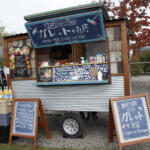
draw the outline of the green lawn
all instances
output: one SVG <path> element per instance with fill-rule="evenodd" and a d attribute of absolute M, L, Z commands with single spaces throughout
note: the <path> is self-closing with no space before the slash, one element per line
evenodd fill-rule
<path fill-rule="evenodd" d="M 13 144 L 10 146 L 7 144 L 0 144 L 0 150 L 33 150 L 33 146 L 22 146 Z M 76 149 L 71 149 L 63 148 L 59 149 L 55 148 L 41 147 L 37 147 L 37 150 L 74 150 Z M 87 149 L 90 150 L 118 150 L 113 148 L 112 149 L 108 148 L 110 149 L 106 148 L 101 148 L 103 149 L 96 148 L 92 148 L 94 149 Z M 81 149 L 84 150 L 86 149 Z"/>

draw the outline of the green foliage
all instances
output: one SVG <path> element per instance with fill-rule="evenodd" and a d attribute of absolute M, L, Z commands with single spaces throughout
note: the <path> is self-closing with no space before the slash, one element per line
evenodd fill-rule
<path fill-rule="evenodd" d="M 5 28 L 1 26 L 0 27 L 0 47 L 2 47 L 3 49 L 4 39 L 3 38 L 9 34 L 5 32 Z M 4 66 L 5 64 L 5 59 L 3 55 L 4 54 L 0 55 L 0 67 Z"/>
<path fill-rule="evenodd" d="M 145 73 L 148 72 L 150 72 L 150 51 L 146 51 L 142 53 L 140 57 L 139 57 L 141 62 L 147 62 L 147 63 L 142 65 L 142 68 Z"/>
<path fill-rule="evenodd" d="M 5 60 L 4 56 L 0 56 L 0 67 L 6 66 L 5 65 Z"/>
<path fill-rule="evenodd" d="M 142 53 L 139 58 L 141 62 L 150 62 L 150 51 L 146 51 Z"/>
<path fill-rule="evenodd" d="M 142 64 L 139 64 L 140 60 L 139 57 L 135 56 L 133 56 L 132 59 L 133 65 L 132 63 L 130 67 L 131 71 L 131 74 L 136 75 L 134 74 L 138 74 L 142 72 L 143 72 Z"/>

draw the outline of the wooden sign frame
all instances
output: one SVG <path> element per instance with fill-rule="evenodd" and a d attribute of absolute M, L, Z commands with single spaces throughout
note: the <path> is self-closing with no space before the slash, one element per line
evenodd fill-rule
<path fill-rule="evenodd" d="M 15 136 L 27 138 L 33 138 L 34 142 L 34 150 L 36 150 L 37 144 L 37 136 L 38 128 L 38 124 L 44 127 L 45 129 L 45 131 L 47 138 L 50 138 L 50 134 L 47 123 L 43 108 L 41 103 L 40 99 L 14 99 L 12 105 L 12 114 L 11 121 L 10 130 L 9 141 L 9 145 L 11 145 L 12 140 L 12 136 Z M 16 105 L 15 107 L 16 102 L 20 102 L 18 101 L 31 102 L 36 102 L 35 118 L 35 124 L 34 135 L 23 134 L 13 133 L 14 126 L 15 114 L 15 109 Z M 38 121 L 39 113 L 39 109 L 40 111 L 40 112 L 42 119 L 43 122 L 39 123 Z"/>
<path fill-rule="evenodd" d="M 119 150 L 122 150 L 123 145 L 124 146 L 140 143 L 150 141 L 150 133 L 149 135 L 145 137 L 140 139 L 140 136 L 136 141 L 135 137 L 132 141 L 132 139 L 128 140 L 128 139 L 124 141 L 126 142 L 121 142 L 121 133 L 120 133 L 118 121 L 121 121 L 116 119 L 118 119 L 115 111 L 115 106 L 114 102 L 124 100 L 129 100 L 135 98 L 145 97 L 146 104 L 147 108 L 146 107 L 148 116 L 150 119 L 150 107 L 148 99 L 148 95 L 146 94 L 142 94 L 140 95 L 124 96 L 125 97 L 114 98 L 110 99 L 109 104 L 109 141 L 110 143 L 113 142 L 113 135 L 115 128 L 116 130 L 117 137 L 119 148 Z"/>

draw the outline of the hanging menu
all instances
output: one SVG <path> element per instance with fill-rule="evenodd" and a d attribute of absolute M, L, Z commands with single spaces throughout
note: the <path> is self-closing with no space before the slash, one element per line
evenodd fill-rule
<path fill-rule="evenodd" d="M 33 46 L 36 48 L 52 46 L 59 45 L 88 42 L 93 41 L 97 41 L 104 40 L 106 39 L 104 27 L 102 11 L 100 9 L 99 11 L 95 11 L 87 13 L 83 13 L 74 15 L 56 18 L 54 19 L 50 19 L 42 21 L 33 22 L 27 23 L 25 25 L 30 37 L 32 41 Z"/>
<path fill-rule="evenodd" d="M 113 116 L 115 121 L 115 125 L 117 132 L 117 137 L 119 141 L 118 141 L 120 146 L 131 145 L 129 144 L 139 143 L 143 141 L 150 141 L 150 118 L 148 105 L 148 100 L 146 96 L 144 95 L 134 95 L 136 96 L 131 96 L 113 99 L 111 99 L 111 105 L 113 112 Z"/>
<path fill-rule="evenodd" d="M 16 67 L 15 72 L 16 72 L 15 76 L 18 77 L 25 77 L 29 76 L 27 68 L 25 56 L 23 55 L 16 55 L 15 58 L 15 69 Z"/>
<path fill-rule="evenodd" d="M 15 103 L 15 107 L 13 127 L 13 134 L 20 134 L 34 136 L 35 134 L 35 124 L 36 114 L 37 102 L 35 101 L 16 101 Z"/>

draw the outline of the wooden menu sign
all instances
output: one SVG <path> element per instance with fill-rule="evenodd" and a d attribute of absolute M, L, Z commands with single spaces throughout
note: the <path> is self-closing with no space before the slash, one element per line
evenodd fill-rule
<path fill-rule="evenodd" d="M 145 94 L 141 95 L 136 95 L 110 99 L 109 119 L 109 142 L 113 142 L 113 132 L 115 128 L 116 130 L 116 132 L 119 146 L 119 150 L 122 150 L 122 147 L 125 146 L 133 144 L 140 143 L 148 141 L 150 141 L 150 116 L 149 111 L 150 113 L 148 98 L 149 97 Z"/>
<path fill-rule="evenodd" d="M 44 113 L 44 111 L 42 107 L 41 101 L 38 99 L 15 99 L 13 102 L 12 113 L 10 131 L 9 141 L 9 145 L 11 145 L 12 137 L 12 136 L 16 136 L 29 138 L 33 138 L 34 140 L 34 150 L 36 150 L 37 140 L 38 121 L 39 113 L 39 109 L 40 111 L 41 117 L 43 121 L 41 124 L 45 129 L 45 133 L 46 131 L 47 138 L 50 138 L 50 134 L 48 128 L 48 127 Z"/>

